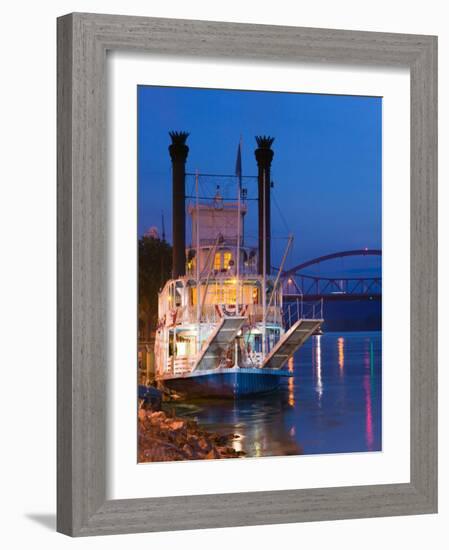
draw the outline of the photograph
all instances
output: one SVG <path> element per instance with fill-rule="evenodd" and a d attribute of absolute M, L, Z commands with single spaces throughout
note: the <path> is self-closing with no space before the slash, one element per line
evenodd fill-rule
<path fill-rule="evenodd" d="M 138 86 L 138 462 L 369 452 L 382 451 L 382 271 L 382 98 L 282 92 L 142 86 Z"/>

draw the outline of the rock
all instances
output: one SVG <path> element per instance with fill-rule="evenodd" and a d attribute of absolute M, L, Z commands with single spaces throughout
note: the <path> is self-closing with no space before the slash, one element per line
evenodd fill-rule
<path fill-rule="evenodd" d="M 164 412 L 163 411 L 153 412 L 148 411 L 148 418 L 150 418 L 152 423 L 159 422 L 165 420 L 166 416 Z"/>
<path fill-rule="evenodd" d="M 186 456 L 187 460 L 188 459 L 193 457 L 193 451 L 191 447 L 186 443 L 182 448 L 182 450 Z"/>
<path fill-rule="evenodd" d="M 160 390 L 162 393 L 162 400 L 169 403 L 170 402 L 177 401 L 185 399 L 185 394 L 180 393 L 170 389 L 166 387 L 162 387 Z"/>
<path fill-rule="evenodd" d="M 154 412 L 150 410 L 138 409 L 139 462 L 156 462 L 165 461 L 228 458 L 233 458 L 244 456 L 244 452 L 238 452 L 229 445 L 234 438 L 234 434 L 222 435 L 208 432 L 200 428 L 196 421 L 178 418 L 161 411 Z"/>
<path fill-rule="evenodd" d="M 171 422 L 170 420 L 169 426 L 172 430 L 176 431 L 180 430 L 185 427 L 185 422 L 181 420 L 172 420 Z"/>
<path fill-rule="evenodd" d="M 202 451 L 209 451 L 211 448 L 211 444 L 208 440 L 207 442 L 206 438 L 203 436 L 199 438 L 198 443 L 199 446 Z"/>
<path fill-rule="evenodd" d="M 198 446 L 198 439 L 196 434 L 190 434 L 187 439 L 188 444 L 192 446 L 194 448 Z"/>

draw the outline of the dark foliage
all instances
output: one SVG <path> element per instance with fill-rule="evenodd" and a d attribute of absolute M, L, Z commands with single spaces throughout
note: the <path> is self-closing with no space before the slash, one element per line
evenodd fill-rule
<path fill-rule="evenodd" d="M 172 261 L 172 247 L 165 241 L 155 238 L 144 236 L 139 240 L 138 253 L 138 285 L 139 293 L 138 297 L 139 323 L 139 328 L 140 338 L 148 340 L 152 331 L 154 331 L 157 325 L 158 293 L 165 283 L 171 277 Z"/>

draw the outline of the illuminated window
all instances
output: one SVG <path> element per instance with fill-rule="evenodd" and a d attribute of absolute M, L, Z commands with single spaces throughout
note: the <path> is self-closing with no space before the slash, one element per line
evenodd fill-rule
<path fill-rule="evenodd" d="M 232 287 L 227 289 L 227 294 L 226 303 L 235 305 L 236 303 L 236 288 L 234 287 Z"/>
<path fill-rule="evenodd" d="M 197 291 L 196 287 L 190 286 L 189 289 L 189 294 L 190 304 L 191 306 L 195 306 L 197 302 Z"/>
<path fill-rule="evenodd" d="M 236 302 L 236 289 L 235 280 L 233 281 L 226 281 L 225 285 L 223 287 L 223 302 L 221 303 L 228 304 L 235 304 Z"/>
<path fill-rule="evenodd" d="M 217 271 L 221 269 L 221 255 L 218 251 L 215 255 L 214 260 L 214 270 L 218 270 Z"/>
<path fill-rule="evenodd" d="M 253 287 L 252 294 L 252 300 L 253 304 L 258 304 L 259 300 L 259 296 L 258 289 L 257 287 Z"/>
<path fill-rule="evenodd" d="M 205 303 L 208 304 L 219 304 L 223 303 L 223 288 L 217 285 L 213 286 L 209 287 L 208 291 L 206 295 Z"/>
<path fill-rule="evenodd" d="M 241 296 L 240 301 L 244 304 L 248 304 L 257 303 L 257 288 L 252 285 L 248 284 L 244 284 L 242 288 L 241 289 Z"/>
<path fill-rule="evenodd" d="M 229 252 L 224 252 L 223 257 L 223 267 L 224 269 L 228 269 L 230 260 L 231 260 L 232 256 L 231 252 L 227 251 Z"/>

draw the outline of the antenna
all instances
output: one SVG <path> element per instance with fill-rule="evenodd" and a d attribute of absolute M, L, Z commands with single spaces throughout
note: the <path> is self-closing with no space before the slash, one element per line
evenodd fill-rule
<path fill-rule="evenodd" d="M 242 174 L 241 152 L 242 144 L 242 136 L 240 136 L 240 140 L 238 150 L 236 166 L 237 184 L 237 197 L 238 201 L 237 216 L 237 236 L 236 259 L 236 306 L 235 313 L 237 317 L 239 314 L 240 297 L 241 287 L 242 289 L 240 278 L 240 250 L 241 242 L 240 244 L 241 224 L 241 206 Z M 238 367 L 238 339 L 235 337 L 234 356 L 234 367 Z"/>
<path fill-rule="evenodd" d="M 195 182 L 196 204 L 196 284 L 197 316 L 197 352 L 198 354 L 201 348 L 201 325 L 200 294 L 200 238 L 199 231 L 200 233 L 199 206 L 199 173 L 197 169 L 195 172 Z"/>
<path fill-rule="evenodd" d="M 241 245 L 240 241 L 241 227 L 241 195 L 242 171 L 241 158 L 242 136 L 240 136 L 240 143 L 239 141 L 237 160 L 236 166 L 237 184 L 237 202 L 238 206 L 237 211 L 237 236 L 236 259 L 236 315 L 238 315 L 240 299 L 241 284 L 240 283 L 240 249 Z"/>

